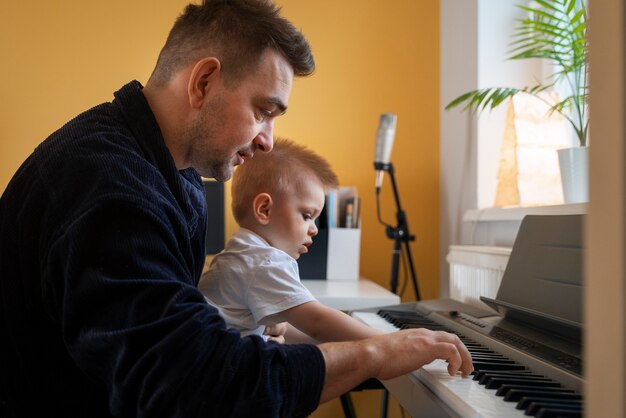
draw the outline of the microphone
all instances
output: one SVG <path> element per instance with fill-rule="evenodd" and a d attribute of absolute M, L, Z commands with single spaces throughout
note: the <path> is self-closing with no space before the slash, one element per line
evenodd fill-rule
<path fill-rule="evenodd" d="M 382 165 L 390 164 L 389 163 L 394 140 L 397 120 L 397 115 L 390 113 L 381 114 L 378 128 L 376 138 L 375 159 L 374 164 L 377 171 L 376 184 L 376 189 L 380 190 L 382 183 L 384 171 Z"/>

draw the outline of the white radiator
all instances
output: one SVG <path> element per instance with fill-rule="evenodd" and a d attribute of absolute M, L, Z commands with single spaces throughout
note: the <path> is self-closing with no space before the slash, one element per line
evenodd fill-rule
<path fill-rule="evenodd" d="M 510 247 L 468 245 L 451 245 L 447 257 L 450 268 L 449 294 L 451 298 L 476 306 L 483 308 L 487 305 L 480 301 L 480 295 L 495 299 L 511 251 Z"/>

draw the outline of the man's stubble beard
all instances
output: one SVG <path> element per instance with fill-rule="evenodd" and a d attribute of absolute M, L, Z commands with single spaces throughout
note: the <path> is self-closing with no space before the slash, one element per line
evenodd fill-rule
<path fill-rule="evenodd" d="M 216 131 L 218 131 L 222 120 L 223 110 L 222 101 L 218 98 L 206 104 L 202 110 L 198 118 L 184 132 L 186 142 L 190 144 L 190 152 L 189 157 L 190 165 L 202 176 L 208 178 L 213 178 L 218 181 L 224 182 L 230 179 L 233 173 L 233 155 L 225 156 L 218 154 L 220 150 L 216 148 Z"/>

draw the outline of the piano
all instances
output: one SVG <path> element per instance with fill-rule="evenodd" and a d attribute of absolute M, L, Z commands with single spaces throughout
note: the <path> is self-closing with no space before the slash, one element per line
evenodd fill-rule
<path fill-rule="evenodd" d="M 411 373 L 382 383 L 413 418 L 500 418 L 533 416 L 538 418 L 581 417 L 584 413 L 582 346 L 582 215 L 528 216 L 522 221 L 496 299 L 482 297 L 484 308 L 449 299 L 429 300 L 352 312 L 354 317 L 371 326 L 389 332 L 414 327 L 448 331 L 457 334 L 471 352 L 475 370 L 472 376 L 448 376 L 446 361 L 438 360 Z"/>

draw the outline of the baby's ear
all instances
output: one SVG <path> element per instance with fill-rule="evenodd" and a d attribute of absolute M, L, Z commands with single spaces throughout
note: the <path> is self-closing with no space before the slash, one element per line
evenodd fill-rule
<path fill-rule="evenodd" d="M 270 221 L 270 217 L 273 204 L 273 201 L 271 197 L 268 193 L 259 193 L 253 200 L 253 213 L 256 220 L 263 225 L 267 225 Z"/>

